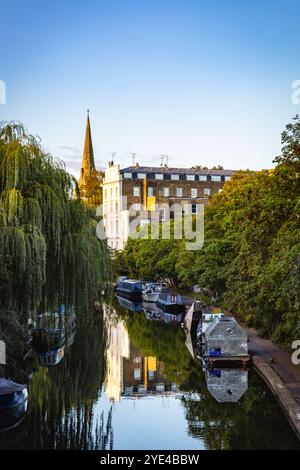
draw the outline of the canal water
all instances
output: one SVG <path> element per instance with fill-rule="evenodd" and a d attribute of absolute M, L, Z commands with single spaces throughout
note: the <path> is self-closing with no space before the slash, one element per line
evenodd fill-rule
<path fill-rule="evenodd" d="M 191 449 L 299 449 L 299 443 L 276 401 L 265 385 L 252 371 L 234 370 L 205 371 L 194 353 L 192 345 L 180 325 L 171 325 L 157 319 L 149 319 L 139 307 L 134 312 L 119 303 L 106 303 L 85 321 L 81 321 L 66 342 L 52 358 L 45 360 L 45 353 L 37 352 L 26 366 L 31 373 L 28 404 L 22 420 L 15 428 L 0 432 L 0 449 Z"/>

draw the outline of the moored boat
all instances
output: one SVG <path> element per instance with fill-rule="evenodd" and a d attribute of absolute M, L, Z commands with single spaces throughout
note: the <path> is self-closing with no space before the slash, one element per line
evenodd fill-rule
<path fill-rule="evenodd" d="M 205 332 L 208 327 L 212 322 L 217 321 L 224 317 L 224 313 L 220 312 L 218 313 L 214 313 L 211 312 L 207 313 L 203 313 L 201 320 L 199 323 L 197 330 L 197 340 L 200 344 L 204 344 L 205 342 Z"/>
<path fill-rule="evenodd" d="M 140 299 L 142 296 L 142 291 L 144 287 L 145 283 L 143 281 L 131 279 L 126 279 L 122 280 L 119 280 L 115 288 L 116 292 L 122 296 L 127 296 L 136 298 Z"/>
<path fill-rule="evenodd" d="M 0 431 L 8 430 L 18 425 L 22 420 L 27 410 L 28 394 L 27 385 L 23 384 L 19 384 L 12 381 L 4 378 L 0 378 Z"/>
<path fill-rule="evenodd" d="M 167 289 L 162 289 L 159 293 L 157 304 L 160 309 L 165 312 L 174 313 L 183 313 L 185 310 L 185 306 L 183 302 L 182 296 L 179 294 L 173 293 L 171 292 Z"/>

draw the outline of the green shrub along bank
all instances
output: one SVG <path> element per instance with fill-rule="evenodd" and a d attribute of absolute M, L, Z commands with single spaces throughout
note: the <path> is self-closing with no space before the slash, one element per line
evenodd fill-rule
<path fill-rule="evenodd" d="M 275 159 L 276 167 L 271 170 L 238 172 L 225 184 L 222 192 L 213 196 L 205 210 L 205 246 L 199 251 L 185 251 L 185 240 L 165 240 L 129 239 L 124 250 L 115 256 L 115 268 L 117 272 L 148 279 L 170 279 L 181 288 L 187 289 L 196 284 L 203 288 L 209 289 L 218 302 L 235 313 L 249 325 L 256 327 L 262 334 L 290 347 L 292 340 L 300 338 L 300 119 L 297 115 L 292 123 L 288 125 L 282 135 L 282 153 Z"/>

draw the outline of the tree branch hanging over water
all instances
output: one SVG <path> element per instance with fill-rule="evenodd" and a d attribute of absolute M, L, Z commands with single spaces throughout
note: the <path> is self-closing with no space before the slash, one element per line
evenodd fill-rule
<path fill-rule="evenodd" d="M 56 161 L 42 150 L 40 140 L 30 135 L 22 124 L 2 122 L 0 126 L 0 293 L 0 308 L 12 308 L 23 313 L 23 318 L 43 304 L 54 304 L 59 302 L 80 304 L 95 301 L 104 286 L 110 272 L 110 259 L 106 243 L 97 239 L 95 211 L 81 202 L 76 180 L 66 172 L 63 162 Z"/>

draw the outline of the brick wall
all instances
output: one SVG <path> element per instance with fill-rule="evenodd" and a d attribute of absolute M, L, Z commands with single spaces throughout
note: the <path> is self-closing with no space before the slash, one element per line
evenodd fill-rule
<path fill-rule="evenodd" d="M 170 204 L 177 202 L 182 204 L 188 202 L 193 203 L 200 202 L 202 203 L 209 198 L 204 194 L 204 189 L 210 189 L 212 195 L 219 192 L 225 184 L 224 182 L 200 181 L 188 181 L 154 180 L 147 179 L 147 196 L 149 187 L 153 187 L 153 194 L 156 198 L 156 202 L 159 204 L 165 203 Z M 144 203 L 144 180 L 134 179 L 136 180 L 128 179 L 123 179 L 122 191 L 122 195 L 127 197 L 127 208 L 134 204 Z M 191 198 L 191 188 L 197 188 L 197 198 Z M 140 187 L 140 196 L 134 196 L 134 187 Z M 163 188 L 169 188 L 169 197 L 164 197 L 163 192 Z M 182 188 L 182 197 L 177 197 L 176 192 L 177 188 Z"/>

